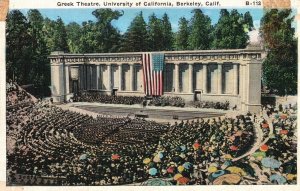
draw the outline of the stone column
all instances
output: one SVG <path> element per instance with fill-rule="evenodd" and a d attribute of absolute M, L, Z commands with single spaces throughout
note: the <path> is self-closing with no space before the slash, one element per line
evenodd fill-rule
<path fill-rule="evenodd" d="M 82 91 L 84 88 L 84 70 L 83 65 L 80 65 L 79 70 L 80 75 L 79 78 L 80 79 L 79 82 L 80 80 L 79 87 L 80 91 Z"/>
<path fill-rule="evenodd" d="M 65 88 L 66 92 L 65 93 L 66 95 L 70 93 L 70 91 L 69 86 L 70 88 L 69 83 L 70 83 L 69 80 L 69 67 L 67 64 L 65 67 Z"/>
<path fill-rule="evenodd" d="M 239 81 L 238 77 L 239 79 L 238 72 L 238 66 L 239 65 L 235 64 L 233 66 L 233 93 L 234 95 L 238 95 L 238 88 L 239 90 L 238 83 L 238 79 Z"/>
<path fill-rule="evenodd" d="M 252 60 L 245 66 L 246 72 L 246 77 L 245 75 L 246 81 L 245 85 L 246 85 L 245 91 L 247 95 L 246 98 L 246 104 L 245 102 L 246 107 L 246 111 L 249 111 L 253 113 L 259 113 L 261 108 L 261 71 L 262 61 L 260 60 Z"/>
<path fill-rule="evenodd" d="M 88 88 L 88 75 L 87 70 L 88 72 L 87 68 L 87 65 L 84 65 L 84 76 L 85 84 L 85 88 L 83 89 L 87 90 Z"/>
<path fill-rule="evenodd" d="M 99 83 L 100 79 L 100 65 L 96 65 L 96 89 L 99 90 L 100 88 L 100 81 Z"/>
<path fill-rule="evenodd" d="M 93 89 L 93 69 L 92 65 L 89 65 L 89 89 Z"/>
<path fill-rule="evenodd" d="M 193 64 L 189 63 L 189 93 L 193 93 Z"/>
<path fill-rule="evenodd" d="M 217 83 L 218 81 L 217 88 L 217 94 L 222 94 L 222 64 L 218 64 L 218 76 Z"/>
<path fill-rule="evenodd" d="M 134 90 L 133 86 L 134 82 L 134 64 L 129 64 L 130 70 L 129 68 L 130 78 L 130 82 L 129 91 L 133 91 Z"/>
<path fill-rule="evenodd" d="M 174 63 L 175 65 L 175 92 L 178 93 L 180 92 L 179 87 L 179 63 Z"/>
<path fill-rule="evenodd" d="M 119 66 L 119 86 L 118 91 L 122 91 L 122 80 L 123 82 L 122 77 L 122 64 L 119 64 L 118 68 Z"/>
<path fill-rule="evenodd" d="M 63 101 L 64 97 L 64 95 L 63 97 L 65 91 L 64 86 L 64 80 L 63 67 L 61 63 L 51 63 L 51 84 L 52 90 L 51 88 L 52 97 L 54 101 L 55 102 L 59 102 Z"/>
<path fill-rule="evenodd" d="M 203 64 L 202 67 L 203 65 L 203 86 L 202 84 L 203 88 L 203 94 L 206 94 L 207 92 L 207 64 Z"/>
<path fill-rule="evenodd" d="M 245 77 L 246 79 L 245 73 L 246 75 L 245 70 L 245 65 L 243 62 L 240 66 L 240 74 L 241 72 L 240 79 L 240 91 L 241 103 L 242 111 L 246 111 L 245 104 L 245 99 L 246 101 L 245 97 L 246 95 L 245 88 Z"/>
<path fill-rule="evenodd" d="M 111 63 L 107 64 L 107 74 L 108 72 L 107 77 L 107 82 L 108 82 L 107 86 L 107 90 L 111 91 L 110 90 L 112 89 L 111 78 L 111 64 L 109 64 Z"/>

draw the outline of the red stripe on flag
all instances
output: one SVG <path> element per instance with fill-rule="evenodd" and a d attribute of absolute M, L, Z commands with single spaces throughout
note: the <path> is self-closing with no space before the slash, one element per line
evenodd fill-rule
<path fill-rule="evenodd" d="M 157 95 L 160 95 L 160 90 L 159 92 L 160 88 L 159 74 L 161 72 L 157 71 L 156 72 L 156 80 L 157 78 L 156 82 L 157 86 L 157 90 L 155 91 L 157 91 Z"/>
<path fill-rule="evenodd" d="M 157 95 L 157 80 L 156 71 L 153 71 L 153 75 L 154 87 L 153 86 L 154 92 L 153 91 L 154 95 Z"/>
<path fill-rule="evenodd" d="M 146 78 L 145 63 L 145 54 L 142 55 L 142 59 L 143 73 L 143 83 L 144 93 L 147 94 L 146 89 Z"/>
<path fill-rule="evenodd" d="M 158 88 L 158 84 L 157 86 L 158 79 L 157 78 L 158 74 L 156 70 L 155 72 L 155 95 L 158 95 L 158 90 L 157 92 Z"/>
<path fill-rule="evenodd" d="M 163 72 L 161 69 L 160 74 L 160 95 L 164 94 L 163 93 L 163 73 L 161 72 Z"/>
<path fill-rule="evenodd" d="M 144 93 L 147 95 L 161 96 L 163 93 L 163 71 L 161 70 L 154 70 L 154 66 L 152 62 L 153 62 L 151 53 L 144 53 L 142 56 L 143 71 L 144 87 Z"/>

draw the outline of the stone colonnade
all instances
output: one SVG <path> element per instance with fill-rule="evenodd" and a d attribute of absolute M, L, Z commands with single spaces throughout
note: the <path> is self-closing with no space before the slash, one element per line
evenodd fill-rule
<path fill-rule="evenodd" d="M 164 92 L 185 93 L 193 93 L 196 91 L 200 91 L 203 95 L 208 93 L 213 94 L 227 94 L 238 95 L 239 89 L 239 75 L 240 64 L 238 63 L 184 63 L 176 62 L 174 63 L 167 63 L 165 67 L 170 67 L 172 72 L 172 68 L 174 68 L 174 75 L 173 79 L 169 80 L 167 79 L 171 76 L 165 73 L 165 85 Z M 169 72 L 170 70 L 165 70 Z"/>
<path fill-rule="evenodd" d="M 260 47 L 247 47 L 246 49 L 228 50 L 192 51 L 171 51 L 163 52 L 165 56 L 165 65 L 163 77 L 164 91 L 164 95 L 177 96 L 181 96 L 187 100 L 193 100 L 218 101 L 222 102 L 229 101 L 232 106 L 237 105 L 238 109 L 245 111 L 251 111 L 258 112 L 260 107 L 261 67 L 263 53 Z M 51 63 L 51 73 L 52 95 L 55 101 L 63 101 L 69 99 L 73 94 L 73 81 L 70 68 L 74 66 L 78 68 L 78 79 L 74 80 L 78 82 L 79 90 L 96 90 L 106 94 L 111 94 L 112 90 L 116 90 L 118 95 L 135 95 L 144 96 L 142 61 L 143 52 L 125 53 L 78 54 L 71 54 L 60 52 L 54 52 L 49 56 Z"/>
<path fill-rule="evenodd" d="M 136 81 L 136 76 L 135 72 L 139 72 L 139 68 L 140 68 L 139 64 L 128 64 L 126 63 L 122 64 L 118 64 L 109 63 L 105 64 L 85 64 L 79 65 L 79 75 L 78 79 L 79 83 L 79 90 L 97 90 L 110 92 L 112 89 L 116 89 L 119 91 L 138 91 Z M 66 68 L 72 67 L 72 65 L 65 65 Z M 66 94 L 71 93 L 71 91 L 67 91 Z M 68 82 L 66 79 L 66 85 Z"/>

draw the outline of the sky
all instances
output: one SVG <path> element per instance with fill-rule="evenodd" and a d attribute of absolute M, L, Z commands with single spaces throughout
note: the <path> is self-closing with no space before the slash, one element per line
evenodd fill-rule
<path fill-rule="evenodd" d="M 174 9 L 176 8 L 162 9 L 138 9 L 131 8 L 129 9 L 114 9 L 117 10 L 124 10 L 124 15 L 117 20 L 113 21 L 112 24 L 119 29 L 121 33 L 125 33 L 133 18 L 142 10 L 145 21 L 148 22 L 148 18 L 153 12 L 159 18 L 161 18 L 165 12 L 168 14 L 172 27 L 172 28 L 175 33 L 178 29 L 178 22 L 181 17 L 184 17 L 189 20 L 192 16 L 191 11 L 194 9 L 186 8 L 187 9 L 180 8 Z M 76 22 L 80 24 L 85 21 L 91 20 L 96 22 L 96 20 L 92 13 L 95 9 L 39 9 L 42 15 L 51 19 L 51 20 L 55 20 L 59 17 L 61 17 L 65 24 L 69 24 L 71 22 Z M 239 12 L 244 14 L 244 13 L 249 10 L 253 18 L 254 23 L 254 27 L 259 28 L 260 20 L 263 15 L 263 9 L 238 9 Z M 217 23 L 219 16 L 220 9 L 202 9 L 203 12 L 211 18 L 213 24 Z M 22 9 L 22 14 L 27 15 L 28 9 Z"/>

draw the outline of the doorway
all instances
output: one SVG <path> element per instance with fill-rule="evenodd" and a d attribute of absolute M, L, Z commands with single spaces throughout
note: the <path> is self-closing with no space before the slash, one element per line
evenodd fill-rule
<path fill-rule="evenodd" d="M 194 93 L 194 101 L 201 101 L 201 98 L 202 90 L 195 90 Z"/>

